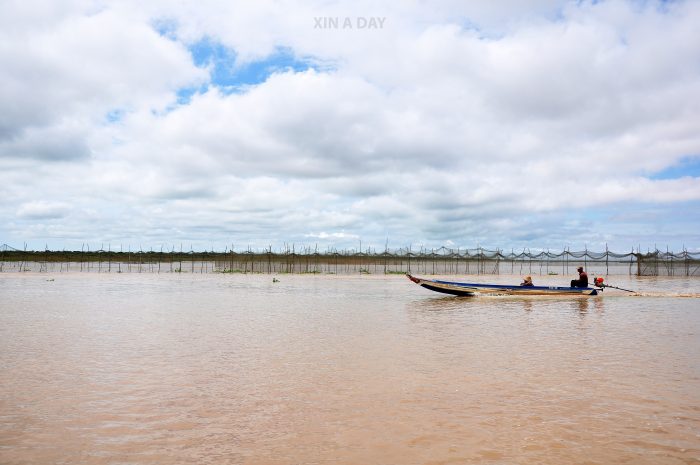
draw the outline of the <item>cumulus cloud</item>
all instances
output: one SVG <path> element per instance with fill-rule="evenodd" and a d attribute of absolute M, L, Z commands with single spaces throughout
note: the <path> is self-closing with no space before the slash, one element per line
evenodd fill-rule
<path fill-rule="evenodd" d="M 354 234 L 349 234 L 342 232 L 338 232 L 328 233 L 324 231 L 318 233 L 309 233 L 304 236 L 315 239 L 343 239 L 341 240 L 351 239 L 356 240 L 360 237 Z"/>
<path fill-rule="evenodd" d="M 115 110 L 162 109 L 172 101 L 173 93 L 182 86 L 204 80 L 206 73 L 195 67 L 185 47 L 158 35 L 149 25 L 124 12 L 88 7 L 78 8 L 70 14 L 57 11 L 53 23 L 36 4 L 39 20 L 46 28 L 37 28 L 33 17 L 26 17 L 28 4 L 13 3 L 5 10 L 4 23 L 10 23 L 14 13 L 24 21 L 27 30 L 17 30 L 17 24 L 7 24 L 0 34 L 0 62 L 4 65 L 0 77 L 0 140 L 10 146 L 2 152 L 7 156 L 32 156 L 32 144 L 36 144 L 36 158 L 65 158 L 59 154 L 54 157 L 43 156 L 47 137 L 70 138 L 76 126 L 90 125 L 77 136 L 86 141 L 92 132 L 102 124 L 108 113 Z M 12 149 L 19 144 L 23 150 Z"/>
<path fill-rule="evenodd" d="M 18 220 L 0 232 L 13 240 L 52 240 L 49 231 L 35 226 L 45 198 L 72 205 L 71 214 L 45 217 L 61 224 L 67 237 L 84 230 L 84 239 L 218 244 L 243 243 L 262 246 L 300 241 L 353 246 L 358 240 L 381 247 L 389 237 L 393 244 L 536 246 L 618 243 L 626 248 L 636 231 L 653 229 L 660 217 L 629 221 L 615 212 L 682 205 L 694 212 L 671 233 L 657 228 L 660 240 L 700 244 L 697 232 L 700 179 L 696 171 L 665 180 L 652 176 L 700 153 L 700 76 L 697 2 L 495 2 L 484 4 L 444 1 L 435 3 L 317 2 L 209 2 L 122 3 L 118 8 L 85 1 L 49 6 L 33 19 L 25 3 L 10 4 L 0 47 L 0 105 L 8 110 L 0 113 L 0 192 L 16 210 L 0 206 L 0 213 Z M 273 58 L 281 46 L 293 56 L 331 65 L 299 69 L 272 66 L 265 80 L 255 85 L 220 86 L 210 66 L 197 66 L 190 49 L 205 42 L 230 50 L 230 83 L 243 65 Z M 313 27 L 317 17 L 384 17 L 383 27 L 370 30 Z M 178 98 L 182 89 L 191 89 L 187 100 Z"/>
<path fill-rule="evenodd" d="M 70 209 L 68 205 L 60 202 L 38 201 L 21 204 L 17 211 L 17 217 L 36 220 L 42 220 L 63 218 L 68 213 Z"/>

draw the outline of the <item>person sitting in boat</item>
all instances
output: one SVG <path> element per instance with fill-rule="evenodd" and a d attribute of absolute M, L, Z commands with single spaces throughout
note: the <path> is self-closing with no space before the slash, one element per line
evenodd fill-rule
<path fill-rule="evenodd" d="M 527 276 L 523 279 L 525 280 L 519 285 L 521 286 L 525 286 L 530 287 L 534 286 L 531 276 Z"/>
<path fill-rule="evenodd" d="M 571 287 L 581 288 L 585 288 L 588 287 L 588 277 L 586 273 L 583 268 L 584 267 L 578 267 L 579 278 L 571 281 Z"/>

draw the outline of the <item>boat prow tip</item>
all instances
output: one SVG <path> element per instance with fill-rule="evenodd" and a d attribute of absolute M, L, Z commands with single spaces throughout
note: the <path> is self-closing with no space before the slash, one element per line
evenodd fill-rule
<path fill-rule="evenodd" d="M 409 279 L 413 282 L 417 284 L 421 283 L 420 282 L 420 280 L 407 273 L 406 275 L 408 279 Z"/>

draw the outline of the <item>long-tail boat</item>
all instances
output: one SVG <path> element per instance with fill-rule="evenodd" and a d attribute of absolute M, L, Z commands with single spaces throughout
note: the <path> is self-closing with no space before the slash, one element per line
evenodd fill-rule
<path fill-rule="evenodd" d="M 598 294 L 598 289 L 589 287 L 582 288 L 572 287 L 532 286 L 508 285 L 468 283 L 423 279 L 407 274 L 407 277 L 413 282 L 427 289 L 437 292 L 458 296 L 473 296 L 481 294 L 498 295 L 521 295 L 525 296 L 542 295 L 562 296 L 565 295 L 588 296 L 593 296 Z"/>

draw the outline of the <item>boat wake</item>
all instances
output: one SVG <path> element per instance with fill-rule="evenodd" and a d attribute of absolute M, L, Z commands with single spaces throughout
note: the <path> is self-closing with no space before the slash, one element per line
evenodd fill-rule
<path fill-rule="evenodd" d="M 633 297 L 662 297 L 685 298 L 700 298 L 700 293 L 683 293 L 661 292 L 648 291 L 646 292 L 637 292 L 626 295 Z"/>

